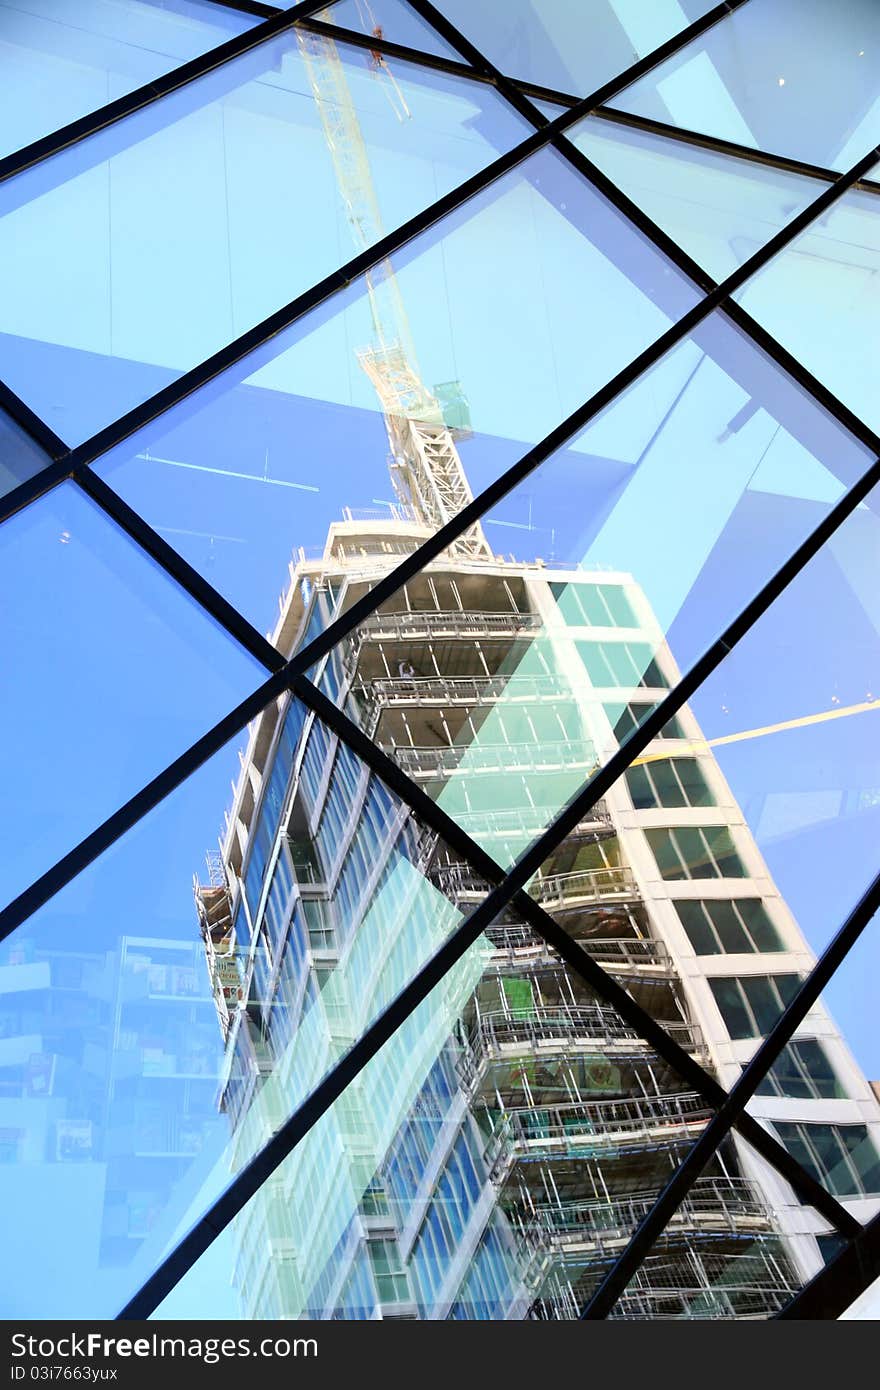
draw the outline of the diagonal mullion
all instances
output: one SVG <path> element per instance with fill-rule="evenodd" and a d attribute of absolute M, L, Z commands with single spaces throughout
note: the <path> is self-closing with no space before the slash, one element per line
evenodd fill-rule
<path fill-rule="evenodd" d="M 669 1064 L 713 1106 L 725 1104 L 728 1094 L 715 1078 L 670 1036 L 666 1028 L 643 1009 L 588 951 L 584 950 L 526 890 L 520 889 L 510 903 L 536 933 L 631 1025 Z M 490 885 L 504 882 L 505 870 L 436 802 L 306 676 L 296 676 L 291 689 L 416 815 L 465 859 Z M 750 1143 L 777 1168 L 782 1168 L 805 1201 L 822 1208 L 823 1213 L 837 1228 L 854 1235 L 860 1228 L 858 1222 L 789 1153 L 750 1116 L 744 1116 L 741 1126 Z"/>
<path fill-rule="evenodd" d="M 587 1305 L 582 1315 L 586 1319 L 604 1318 L 624 1291 L 648 1250 L 654 1243 L 731 1127 L 739 1124 L 749 1100 L 853 946 L 880 908 L 880 878 L 878 874 L 844 922 L 800 989 L 745 1067 L 713 1119 L 682 1162 Z M 863 1228 L 857 1223 L 858 1235 Z"/>

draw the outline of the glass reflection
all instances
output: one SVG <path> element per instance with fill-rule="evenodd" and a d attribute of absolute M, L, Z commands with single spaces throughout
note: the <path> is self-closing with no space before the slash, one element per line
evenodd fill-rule
<path fill-rule="evenodd" d="M 646 6 L 632 0 L 585 0 L 575 7 L 565 0 L 507 0 L 503 6 L 467 3 L 463 0 L 443 0 L 442 11 L 505 74 L 580 96 L 587 95 L 615 77 L 714 7 L 706 0 L 686 0 Z"/>
<path fill-rule="evenodd" d="M 714 315 L 485 516 L 484 521 L 395 594 L 324 663 L 321 674 L 328 692 L 438 803 L 507 868 L 745 604 L 867 465 L 870 457 L 720 315 Z M 693 731 L 686 716 L 670 721 L 658 746 L 664 753 L 627 776 L 634 809 L 656 812 L 653 847 L 663 876 L 702 880 L 746 874 L 735 844 L 720 821 L 719 796 L 687 743 Z M 415 542 L 425 531 L 400 518 L 374 526 L 337 525 L 322 559 L 300 561 L 293 592 L 323 588 L 326 615 L 344 613 L 392 563 L 380 546 Z M 593 850 L 565 871 L 590 874 L 597 896 L 615 894 L 617 865 Z M 583 818 L 581 837 L 611 836 L 613 818 L 604 802 Z M 691 823 L 671 831 L 658 812 L 663 806 L 692 808 Z M 399 448 L 395 474 L 416 489 L 419 466 Z"/>
<path fill-rule="evenodd" d="M 880 89 L 876 60 L 880 42 L 880 12 L 871 0 L 764 0 L 759 4 L 744 4 L 692 43 L 611 100 L 611 106 L 782 156 L 842 171 L 851 167 L 880 141 Z"/>
<path fill-rule="evenodd" d="M 515 145 L 530 129 L 491 88 L 400 62 L 376 69 L 368 53 L 296 29 L 272 40 L 6 183 L 0 192 L 1 376 L 71 445 L 80 442 L 215 352 Z"/>
<path fill-rule="evenodd" d="M 209 851 L 235 755 L 234 746 L 221 752 L 0 945 L 0 1110 L 11 1207 L 6 1230 L 23 1255 L 0 1277 L 0 1306 L 13 1317 L 113 1317 L 170 1248 L 462 920 L 463 906 L 445 891 L 431 865 L 444 848 L 392 794 L 295 701 L 265 709 L 248 730 L 218 849 Z M 309 1218 L 332 1232 L 333 1214 L 311 1209 Z"/>
<path fill-rule="evenodd" d="M 709 1117 L 710 1111 L 608 1007 L 590 996 L 546 948 L 505 945 L 504 927 L 494 927 L 463 958 L 304 1138 L 211 1251 L 191 1269 L 155 1315 L 186 1318 L 214 1287 L 220 1265 L 233 1270 L 234 1296 L 225 1296 L 231 1316 L 255 1318 L 519 1319 L 570 1316 L 599 1281 Z M 675 1239 L 703 1240 L 709 1215 L 745 1210 L 746 1190 L 734 1163 L 713 1162 L 678 1221 Z"/>
<path fill-rule="evenodd" d="M 385 263 L 117 448 L 97 466 L 109 482 L 261 629 L 274 627 L 274 640 L 285 651 L 294 642 L 315 581 L 325 572 L 387 569 L 559 423 L 694 303 L 695 290 L 554 152 L 542 150 Z"/>
<path fill-rule="evenodd" d="M 4 744 L 4 771 L 9 792 L 0 810 L 0 831 L 5 849 L 0 876 L 0 907 L 18 895 L 260 685 L 267 672 L 245 653 L 73 484 L 67 482 L 8 519 L 0 529 L 0 588 L 7 597 L 0 625 L 7 675 L 0 698 L 0 713 L 9 732 Z"/>
<path fill-rule="evenodd" d="M 75 0 L 1 0 L 0 19 L 0 158 L 137 89 L 258 23 L 255 17 L 198 0 L 130 0 L 122 8 L 105 2 L 84 6 Z"/>
<path fill-rule="evenodd" d="M 718 281 L 725 279 L 823 191 L 826 183 L 734 157 L 592 115 L 568 130 L 568 137 L 664 231 Z"/>
<path fill-rule="evenodd" d="M 823 217 L 771 260 L 768 265 L 737 292 L 736 298 L 831 391 L 873 430 L 880 430 L 880 410 L 877 403 L 877 317 L 875 306 L 877 275 L 880 262 L 880 191 L 859 188 L 844 195 Z"/>

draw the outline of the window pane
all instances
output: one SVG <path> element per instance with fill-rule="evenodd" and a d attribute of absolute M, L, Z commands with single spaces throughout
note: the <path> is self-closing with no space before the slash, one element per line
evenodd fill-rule
<path fill-rule="evenodd" d="M 738 901 L 711 901 L 706 904 L 709 913 L 716 928 L 724 953 L 750 952 L 752 948 L 738 916 L 740 905 Z"/>
<path fill-rule="evenodd" d="M 877 1194 L 880 1190 L 880 1156 L 866 1127 L 854 1125 L 840 1128 L 841 1137 L 845 1147 L 856 1170 L 862 1190 L 869 1194 Z"/>
<path fill-rule="evenodd" d="M 720 954 L 722 949 L 707 917 L 703 902 L 697 900 L 678 900 L 673 904 L 695 952 L 699 955 Z"/>
<path fill-rule="evenodd" d="M 712 991 L 731 1038 L 738 1039 L 754 1036 L 754 1026 L 744 1002 L 740 981 L 733 979 L 724 979 L 714 978 L 709 981 Z"/>
<path fill-rule="evenodd" d="M 783 948 L 780 936 L 761 901 L 756 899 L 738 899 L 737 909 L 744 920 L 758 951 L 763 952 L 777 951 Z"/>
<path fill-rule="evenodd" d="M 835 1071 L 822 1044 L 815 1040 L 798 1040 L 790 1045 L 788 1050 L 795 1054 L 803 1071 L 807 1074 L 813 1090 L 818 1097 L 832 1099 L 846 1096 L 846 1092 Z"/>
<path fill-rule="evenodd" d="M 662 877 L 666 880 L 673 880 L 686 877 L 686 872 L 682 865 L 681 859 L 670 831 L 664 829 L 646 830 L 645 836 L 653 853 Z"/>
<path fill-rule="evenodd" d="M 2 0 L 0 7 L 0 156 L 5 156 L 128 93 L 243 32 L 257 22 L 252 16 L 220 8 L 203 0 L 127 0 L 122 6 L 102 0 L 85 7 L 74 0 Z"/>
<path fill-rule="evenodd" d="M 399 62 L 387 83 L 371 69 L 369 53 L 290 31 L 7 183 L 0 194 L 1 375 L 68 443 L 78 443 L 222 347 L 488 163 L 529 131 L 493 89 Z M 330 152 L 343 146 L 337 167 Z"/>
<path fill-rule="evenodd" d="M 682 807 L 688 804 L 676 773 L 676 766 L 662 760 L 658 760 L 650 765 L 650 774 L 657 790 L 658 804 L 665 807 Z"/>
<path fill-rule="evenodd" d="M 626 779 L 634 809 L 649 809 L 657 805 L 657 800 L 652 786 L 644 767 L 634 767 L 627 772 Z"/>
<path fill-rule="evenodd" d="M 394 280 L 362 278 L 119 447 L 99 466 L 109 481 L 263 631 L 271 627 L 286 651 L 297 635 L 304 597 L 324 575 L 341 587 L 354 567 L 374 575 L 392 567 L 469 496 L 486 486 L 626 364 L 694 302 L 694 293 L 556 154 L 546 151 L 532 158 L 394 256 Z M 442 448 L 457 451 L 467 478 L 459 491 L 439 509 L 430 492 L 413 497 L 420 443 L 443 424 Z M 409 460 L 406 470 L 388 475 L 389 431 L 395 455 Z M 382 314 L 384 339 L 378 339 L 368 289 Z M 497 546 L 520 533 L 489 527 Z M 441 606 L 446 613 L 459 606 L 448 585 Z M 397 339 L 409 344 L 402 360 L 386 344 Z M 587 315 L 595 332 L 586 345 L 581 331 Z M 465 602 L 473 600 L 474 581 L 464 581 Z M 283 587 L 286 599 L 280 621 L 277 594 Z"/>
<path fill-rule="evenodd" d="M 568 137 L 631 199 L 718 282 L 726 278 L 824 190 L 826 183 L 717 152 L 593 115 L 569 129 Z"/>
<path fill-rule="evenodd" d="M 444 849 L 352 755 L 340 755 L 331 736 L 318 740 L 318 793 L 299 766 L 309 755 L 312 722 L 300 705 L 286 705 L 287 729 L 297 729 L 282 808 L 253 796 L 276 756 L 287 761 L 290 741 L 280 737 L 278 703 L 272 703 L 242 736 L 243 763 L 228 745 L 0 946 L 0 1086 L 10 1123 L 4 1172 L 7 1236 L 21 1255 L 0 1277 L 3 1308 L 16 1316 L 113 1318 L 167 1251 L 435 950 L 469 907 L 458 908 L 440 888 Z M 267 907 L 290 836 L 305 836 L 310 825 L 313 871 L 289 874 L 283 925 L 270 935 Z M 261 892 L 242 894 L 256 838 L 264 826 L 270 847 Z M 309 940 L 303 907 L 321 901 L 328 928 L 323 940 Z M 254 937 L 250 949 L 231 932 L 243 899 Z M 379 1104 L 347 1112 L 352 1131 L 385 1115 Z M 239 776 L 218 851 L 208 851 L 222 822 L 231 772 Z M 324 1219 L 331 1234 L 332 1217 L 305 1200 L 299 1215 Z M 483 886 L 472 876 L 461 904 L 478 902 Z M 483 958 L 477 951 L 460 977 L 473 981 Z M 327 1165 L 328 1195 L 343 1196 Z M 364 828 L 380 827 L 379 848 Z"/>
<path fill-rule="evenodd" d="M 625 70 L 638 58 L 652 51 L 713 7 L 705 0 L 696 0 L 685 7 L 678 3 L 655 3 L 647 7 L 636 0 L 589 0 L 575 7 L 566 0 L 506 0 L 505 5 L 475 5 L 464 0 L 443 0 L 443 13 L 506 74 L 572 94 L 586 95 Z"/>
<path fill-rule="evenodd" d="M 758 1035 L 763 1036 L 769 1033 L 781 1015 L 782 1011 L 774 985 L 778 985 L 780 994 L 784 994 L 783 985 L 783 977 L 774 977 L 773 979 L 744 977 L 740 982 L 755 1019 Z M 798 983 L 795 978 L 795 992 Z"/>
<path fill-rule="evenodd" d="M 736 293 L 743 305 L 816 376 L 876 431 L 880 426 L 874 365 L 879 347 L 875 305 L 877 273 L 880 268 L 880 194 L 858 188 L 845 194 L 826 214 L 779 253 L 768 265 Z M 877 167 L 870 174 L 876 179 Z"/>
<path fill-rule="evenodd" d="M 760 149 L 840 170 L 850 167 L 880 141 L 880 90 L 875 59 L 880 43 L 880 14 L 872 0 L 852 0 L 843 6 L 834 0 L 764 0 L 758 5 L 746 4 L 611 101 L 612 106 Z"/>
<path fill-rule="evenodd" d="M 714 799 L 710 792 L 700 765 L 696 759 L 673 759 L 670 765 L 675 771 L 684 789 L 688 805 L 693 807 L 710 805 L 714 804 Z"/>
<path fill-rule="evenodd" d="M 50 460 L 25 432 L 10 418 L 0 411 L 0 496 L 4 495 L 46 467 Z"/>
<path fill-rule="evenodd" d="M 0 876 L 0 902 L 5 906 L 262 683 L 267 673 L 209 620 L 204 613 L 70 482 L 9 518 L 0 529 L 0 590 L 9 597 L 0 620 L 5 663 L 15 679 L 4 682 L 2 705 L 6 789 L 2 812 L 3 867 Z"/>

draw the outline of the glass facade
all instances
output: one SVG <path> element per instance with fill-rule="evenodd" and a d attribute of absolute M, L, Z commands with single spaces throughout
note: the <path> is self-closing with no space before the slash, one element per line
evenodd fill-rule
<path fill-rule="evenodd" d="M 868 0 L 657 0 L 484 0 L 374 0 L 255 15 L 227 0 L 32 0 L 0 6 L 0 501 L 7 787 L 0 908 L 0 1145 L 9 1247 L 24 1252 L 0 1281 L 4 1318 L 531 1320 L 838 1316 L 880 1270 L 834 1280 L 840 1254 L 876 1231 L 880 1201 L 880 1048 L 869 990 L 878 963 L 877 910 L 880 451 L 870 351 L 880 125 L 877 14 Z"/>

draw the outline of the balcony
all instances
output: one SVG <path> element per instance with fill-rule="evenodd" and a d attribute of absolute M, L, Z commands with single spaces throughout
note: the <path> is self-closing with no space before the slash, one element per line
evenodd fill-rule
<path fill-rule="evenodd" d="M 670 1320 L 768 1318 L 785 1306 L 801 1286 L 783 1259 L 773 1250 L 774 1238 L 763 1236 L 747 1253 L 718 1256 L 691 1251 L 686 1258 L 675 1259 L 667 1255 L 649 1255 L 609 1314 L 610 1319 L 659 1319 Z M 533 1306 L 530 1317 L 541 1320 L 576 1320 L 605 1269 L 601 1268 L 587 1290 L 579 1292 L 570 1281 L 554 1271 L 548 1286 Z"/>
<path fill-rule="evenodd" d="M 462 1085 L 472 1094 L 476 1091 L 489 1062 L 526 1057 L 554 1056 L 561 1052 L 577 1052 L 609 1058 L 654 1055 L 650 1046 L 630 1029 L 610 1006 L 595 1001 L 578 1006 L 535 1006 L 523 1017 L 499 1010 L 479 1015 L 474 1022 L 458 1062 Z M 702 1054 L 704 1050 L 701 1034 L 695 1025 L 683 1022 L 663 1024 L 671 1037 L 690 1052 Z"/>
<path fill-rule="evenodd" d="M 610 901 L 623 902 L 635 900 L 640 897 L 631 868 L 624 866 L 611 866 L 595 869 L 578 871 L 538 877 L 525 890 L 548 911 L 567 911 L 584 905 Z"/>
<path fill-rule="evenodd" d="M 602 964 L 611 975 L 635 975 L 642 979 L 671 979 L 677 976 L 666 946 L 657 940 L 631 937 L 602 938 L 582 936 L 578 940 L 592 958 Z M 549 949 L 538 934 L 525 925 L 493 925 L 486 929 L 485 935 L 495 947 L 497 954 L 492 964 L 514 966 L 546 955 Z M 555 953 L 551 953 L 554 962 L 558 960 Z"/>
<path fill-rule="evenodd" d="M 396 641 L 504 637 L 542 629 L 544 622 L 540 614 L 509 611 L 445 611 L 429 610 L 417 612 L 377 613 L 362 623 L 350 639 L 344 660 L 346 669 L 350 672 L 354 670 L 364 643 L 368 641 Z"/>
<path fill-rule="evenodd" d="M 696 1139 L 715 1112 L 696 1091 L 650 1097 L 636 1096 L 620 1099 L 575 1102 L 561 1105 L 507 1111 L 487 1144 L 484 1155 L 493 1181 L 500 1185 L 505 1181 L 514 1163 L 521 1158 L 533 1161 L 542 1157 L 585 1157 L 600 1153 L 609 1148 L 662 1147 Z"/>
<path fill-rule="evenodd" d="M 644 1192 L 618 1198 L 566 1202 L 518 1211 L 509 1216 L 521 1253 L 521 1273 L 526 1286 L 537 1291 L 544 1286 L 555 1264 L 604 1263 L 618 1255 L 657 1201 L 658 1192 Z M 663 1245 L 685 1244 L 689 1253 L 704 1240 L 715 1243 L 724 1236 L 735 1242 L 760 1238 L 772 1232 L 772 1220 L 768 1208 L 753 1185 L 739 1178 L 700 1178 L 669 1221 L 662 1236 Z"/>
<path fill-rule="evenodd" d="M 596 766 L 595 750 L 587 740 L 566 740 L 546 743 L 500 744 L 489 745 L 476 742 L 470 745 L 428 747 L 384 746 L 384 750 L 411 776 L 417 779 L 429 779 L 459 772 L 465 776 L 482 772 L 547 771 L 578 767 L 591 770 Z"/>
<path fill-rule="evenodd" d="M 368 736 L 373 737 L 383 710 L 390 707 L 415 706 L 422 708 L 474 707 L 519 701 L 575 700 L 572 684 L 569 677 L 557 674 L 523 675 L 514 673 L 510 675 L 451 677 L 434 676 L 428 677 L 412 676 L 388 677 L 357 684 L 353 689 L 361 704 L 363 726 Z"/>

